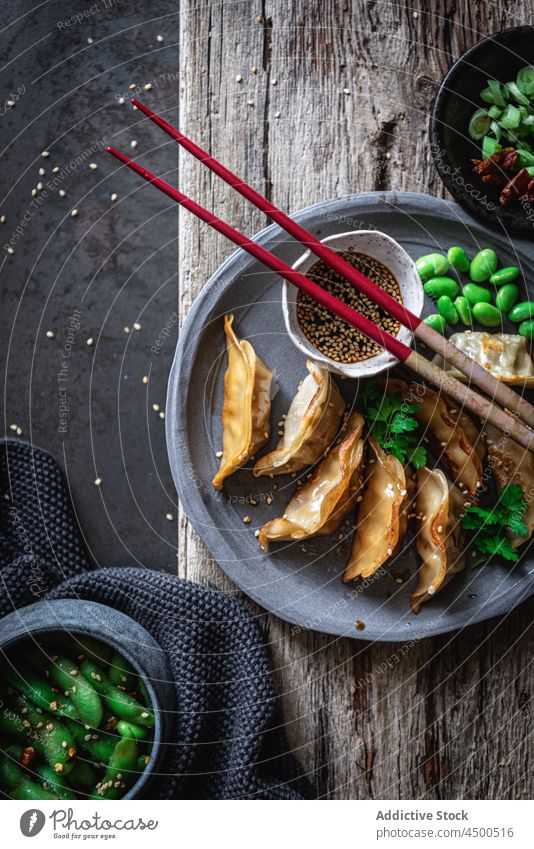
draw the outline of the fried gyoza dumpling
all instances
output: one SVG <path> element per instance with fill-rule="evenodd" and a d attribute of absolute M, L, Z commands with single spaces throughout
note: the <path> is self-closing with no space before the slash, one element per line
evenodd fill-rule
<path fill-rule="evenodd" d="M 217 489 L 221 489 L 226 478 L 247 462 L 268 440 L 270 433 L 269 417 L 271 404 L 270 397 L 272 373 L 255 353 L 251 344 L 245 340 L 238 340 L 233 329 L 234 315 L 225 315 L 224 324 L 227 346 L 227 368 L 224 378 L 224 398 L 222 412 L 223 436 L 223 452 L 219 470 L 213 479 L 213 486 Z"/>
<path fill-rule="evenodd" d="M 388 454 L 381 448 L 373 437 L 369 437 L 370 457 L 366 468 L 367 481 L 358 512 L 356 527 L 350 558 L 343 576 L 343 581 L 348 582 L 359 577 L 367 578 L 377 570 L 393 553 L 399 541 L 400 511 L 407 493 L 405 474 L 402 464 L 394 457 Z"/>
<path fill-rule="evenodd" d="M 486 428 L 489 461 L 500 492 L 509 484 L 519 484 L 522 489 L 527 505 L 523 520 L 527 528 L 527 534 L 523 536 L 509 534 L 512 545 L 516 548 L 531 538 L 534 528 L 534 455 L 495 427 L 488 424 Z"/>
<path fill-rule="evenodd" d="M 267 549 L 270 541 L 296 540 L 318 535 L 326 535 L 334 531 L 354 505 L 361 484 L 360 473 L 363 460 L 363 441 L 361 437 L 364 422 L 360 414 L 355 412 L 349 416 L 343 433 L 339 440 L 317 467 L 312 477 L 295 494 L 291 499 L 282 518 L 277 518 L 268 522 L 260 529 L 259 541 L 262 548 Z"/>
<path fill-rule="evenodd" d="M 416 548 L 422 562 L 418 574 L 418 585 L 410 600 L 413 612 L 418 613 L 422 605 L 431 598 L 450 581 L 452 577 L 464 568 L 465 560 L 463 546 L 464 534 L 460 522 L 461 517 L 465 511 L 464 497 L 458 488 L 449 484 L 443 472 L 422 467 L 417 472 L 417 491 L 416 502 L 417 526 Z"/>
<path fill-rule="evenodd" d="M 291 404 L 285 421 L 283 436 L 276 449 L 262 458 L 255 465 L 253 471 L 254 476 L 267 475 L 271 476 L 296 472 L 308 465 L 314 464 L 329 447 L 337 432 L 345 404 L 336 385 L 327 369 L 319 367 L 308 359 L 306 364 L 309 374 L 302 382 L 296 395 Z"/>
<path fill-rule="evenodd" d="M 398 553 L 402 545 L 407 532 L 411 516 L 413 515 L 413 509 L 417 490 L 417 486 L 412 467 L 408 465 L 404 467 L 406 486 L 406 494 L 403 500 L 399 514 L 399 532 L 397 545 L 394 554 Z"/>
<path fill-rule="evenodd" d="M 502 382 L 527 386 L 534 386 L 534 364 L 527 348 L 527 342 L 526 338 L 517 334 L 510 334 L 466 331 L 459 333 L 452 334 L 449 341 L 456 347 L 474 360 Z M 462 373 L 458 371 L 440 356 L 436 355 L 433 361 L 456 378 L 465 382 L 469 379 Z"/>
<path fill-rule="evenodd" d="M 439 454 L 445 468 L 455 483 L 472 499 L 476 499 L 478 488 L 481 484 L 482 474 L 482 461 L 479 451 L 483 451 L 483 446 L 477 448 L 479 440 L 475 440 L 476 427 L 473 421 L 464 413 L 458 413 L 443 396 L 431 389 L 420 384 L 411 384 L 409 388 L 409 402 L 419 406 L 419 410 L 411 414 L 421 423 L 432 442 L 435 452 Z M 466 425 L 471 433 L 465 431 Z"/>

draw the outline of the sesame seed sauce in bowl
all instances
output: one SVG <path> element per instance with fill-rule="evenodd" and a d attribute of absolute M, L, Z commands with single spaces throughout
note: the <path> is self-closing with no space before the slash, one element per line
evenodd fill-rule
<path fill-rule="evenodd" d="M 394 357 L 350 325 L 331 313 L 304 293 L 285 283 L 283 289 L 283 312 L 287 331 L 294 344 L 307 357 L 333 372 L 352 378 L 369 377 L 393 366 L 397 361 Z M 342 256 L 350 264 L 417 315 L 421 315 L 424 299 L 423 287 L 413 261 L 402 247 L 393 239 L 380 231 L 355 231 L 329 237 L 323 241 Z M 412 336 L 409 330 L 382 310 L 369 298 L 308 250 L 293 266 L 336 297 L 406 344 L 410 344 Z"/>

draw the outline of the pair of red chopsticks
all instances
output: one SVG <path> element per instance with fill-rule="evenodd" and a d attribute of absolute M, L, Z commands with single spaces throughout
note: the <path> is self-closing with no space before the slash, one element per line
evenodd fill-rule
<path fill-rule="evenodd" d="M 534 432 L 497 405 L 497 401 L 521 418 L 530 428 L 534 428 L 534 407 L 526 400 L 457 348 L 347 262 L 338 254 L 323 243 L 162 118 L 136 99 L 132 99 L 132 104 L 205 165 L 311 251 L 389 314 L 411 330 L 415 336 L 466 375 L 496 401 L 489 400 L 453 378 L 436 365 L 347 305 L 256 243 L 169 184 L 116 149 L 108 147 L 110 153 L 157 188 L 285 279 L 388 351 L 420 376 L 428 380 L 484 420 L 488 420 L 534 453 Z"/>

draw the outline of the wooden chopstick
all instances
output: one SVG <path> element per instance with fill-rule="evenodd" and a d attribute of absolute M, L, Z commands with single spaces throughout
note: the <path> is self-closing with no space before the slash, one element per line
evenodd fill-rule
<path fill-rule="evenodd" d="M 534 407 L 523 397 L 501 382 L 479 364 L 457 348 L 439 333 L 427 325 L 422 320 L 347 262 L 337 253 L 318 239 L 218 161 L 140 101 L 133 97 L 131 102 L 140 111 L 207 167 L 274 221 L 286 231 L 391 315 L 412 331 L 418 339 L 453 365 L 491 397 L 518 415 L 525 423 L 534 429 Z"/>
<path fill-rule="evenodd" d="M 324 289 L 230 225 L 148 170 L 114 148 L 108 147 L 110 153 L 162 192 L 253 256 L 276 273 L 303 291 L 327 309 L 344 320 L 388 351 L 421 377 L 428 380 L 479 417 L 490 422 L 505 432 L 534 454 L 534 433 L 496 404 L 480 395 L 450 376 L 435 364 L 427 360 L 401 341 L 394 337 L 352 308 L 340 301 Z"/>

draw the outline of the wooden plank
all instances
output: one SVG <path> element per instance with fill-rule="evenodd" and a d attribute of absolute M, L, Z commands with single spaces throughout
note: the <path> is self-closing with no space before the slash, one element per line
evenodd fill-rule
<path fill-rule="evenodd" d="M 533 19 L 526 2 L 516 3 L 511 11 L 483 2 L 465 3 L 433 2 L 432 13 L 416 12 L 402 4 L 328 0 L 264 0 L 260 2 L 207 2 L 182 0 L 181 87 L 181 128 L 281 206 L 291 211 L 329 197 L 356 191 L 393 189 L 445 194 L 426 150 L 428 111 L 436 86 L 454 57 L 485 33 Z M 530 661 L 534 645 L 529 610 L 524 607 L 501 622 L 480 625 L 453 636 L 398 646 L 352 642 L 290 627 L 246 602 L 267 634 L 277 685 L 282 694 L 290 743 L 319 796 L 329 798 L 529 798 L 533 788 L 529 713 L 533 679 Z M 180 313 L 183 317 L 205 281 L 232 250 L 223 240 L 183 213 L 180 220 Z M 180 156 L 180 182 L 185 190 L 249 234 L 264 226 L 264 219 L 189 157 Z M 181 575 L 236 592 L 181 515 L 178 570 Z"/>

